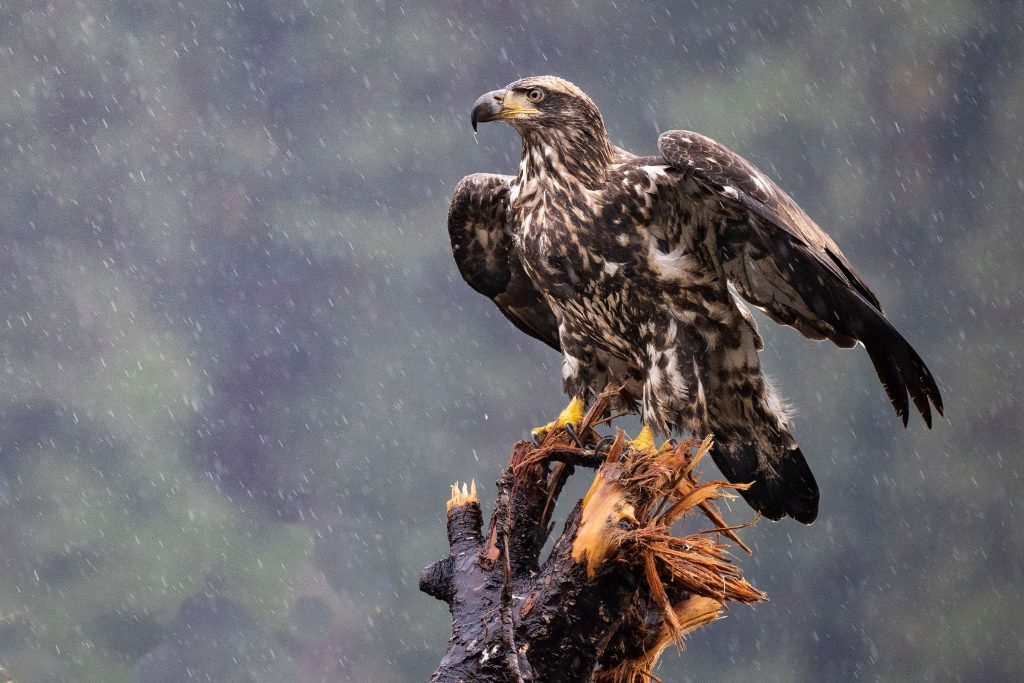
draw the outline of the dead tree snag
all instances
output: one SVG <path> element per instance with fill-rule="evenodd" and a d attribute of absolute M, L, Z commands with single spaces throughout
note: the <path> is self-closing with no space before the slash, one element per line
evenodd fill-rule
<path fill-rule="evenodd" d="M 498 495 L 488 532 L 483 534 L 483 516 L 474 486 L 454 486 L 448 505 L 449 556 L 425 568 L 420 577 L 421 590 L 448 603 L 452 614 L 452 637 L 432 680 L 441 682 L 568 681 L 632 682 L 653 679 L 653 668 L 664 650 L 692 630 L 715 619 L 729 602 L 753 603 L 765 597 L 743 579 L 739 568 L 731 562 L 724 539 L 745 547 L 717 513 L 713 501 L 737 487 L 720 481 L 701 484 L 694 467 L 711 448 L 711 438 L 641 451 L 628 448 L 622 433 L 598 443 L 592 429 L 608 405 L 604 396 L 591 409 L 579 431 L 590 445 L 572 444 L 564 431 L 549 434 L 539 448 L 527 442 L 517 442 L 509 464 L 498 479 Z M 576 466 L 596 468 L 595 480 L 585 498 L 576 504 L 550 554 L 541 565 L 540 554 L 551 530 L 550 513 L 565 481 Z M 673 524 L 696 510 L 711 522 L 711 527 L 682 537 L 672 533 Z"/>

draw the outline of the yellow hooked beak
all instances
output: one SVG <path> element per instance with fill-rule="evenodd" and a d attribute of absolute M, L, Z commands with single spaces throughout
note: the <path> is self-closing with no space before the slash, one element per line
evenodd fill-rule
<path fill-rule="evenodd" d="M 471 116 L 471 120 L 474 131 L 478 130 L 476 125 L 481 122 L 517 120 L 523 116 L 540 113 L 522 93 L 509 93 L 504 90 L 496 90 L 485 94 L 475 101 Z"/>

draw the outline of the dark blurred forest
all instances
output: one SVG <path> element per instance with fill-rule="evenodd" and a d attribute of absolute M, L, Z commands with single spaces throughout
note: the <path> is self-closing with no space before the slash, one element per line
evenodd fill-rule
<path fill-rule="evenodd" d="M 237 0 L 206 2 L 26 1 L 0 4 L 0 662 L 18 683 L 69 681 L 417 681 L 428 677 L 450 632 L 445 607 L 417 590 L 418 570 L 445 553 L 444 500 L 454 479 L 483 481 L 485 505 L 512 443 L 562 408 L 558 355 L 515 330 L 457 276 L 444 226 L 449 194 L 460 177 L 474 171 L 510 172 L 520 152 L 514 131 L 496 124 L 472 133 L 468 112 L 475 97 L 524 75 L 550 73 L 571 79 L 596 99 L 615 142 L 649 154 L 661 130 L 688 127 L 720 140 L 770 173 L 838 241 L 941 381 L 948 415 L 930 433 L 919 420 L 901 428 L 863 352 L 839 351 L 762 320 L 765 364 L 797 411 L 796 433 L 823 489 L 817 524 L 762 523 L 743 533 L 755 554 L 738 560 L 771 601 L 703 629 L 658 669 L 665 680 L 1011 680 L 1024 678 L 1024 541 L 1021 388 L 1024 251 L 1020 218 L 1024 189 L 1024 3 L 959 0 L 880 2 L 380 2 Z M 741 503 L 728 514 L 737 523 L 750 518 Z"/>

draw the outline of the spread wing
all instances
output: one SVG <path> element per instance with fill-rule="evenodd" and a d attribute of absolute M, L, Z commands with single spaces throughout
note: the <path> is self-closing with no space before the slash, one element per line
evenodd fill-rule
<path fill-rule="evenodd" d="M 455 261 L 462 276 L 473 289 L 490 298 L 502 313 L 522 331 L 544 342 L 556 350 L 560 349 L 557 322 L 549 306 L 527 275 L 513 249 L 507 226 L 506 216 L 510 176 L 480 173 L 464 177 L 456 187 L 449 211 L 448 226 Z"/>
<path fill-rule="evenodd" d="M 932 375 L 914 349 L 885 318 L 876 297 L 830 237 L 775 184 L 751 164 L 709 138 L 687 131 L 670 131 L 659 136 L 659 150 L 667 164 L 682 174 L 678 182 L 678 201 L 693 202 L 693 184 L 706 201 L 709 197 L 720 219 L 713 221 L 713 254 L 727 279 L 741 296 L 762 309 L 776 322 L 792 326 L 811 339 L 828 339 L 845 348 L 862 342 L 896 411 L 906 426 L 909 412 L 908 394 L 929 427 L 931 423 L 930 401 L 942 415 L 942 399 Z"/>

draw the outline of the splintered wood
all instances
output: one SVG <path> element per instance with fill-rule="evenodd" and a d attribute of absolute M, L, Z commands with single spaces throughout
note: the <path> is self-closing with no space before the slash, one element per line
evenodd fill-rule
<path fill-rule="evenodd" d="M 694 467 L 713 447 L 710 435 L 701 442 L 692 440 L 659 449 L 633 449 L 625 445 L 624 435 L 619 431 L 584 500 L 580 524 L 572 548 L 573 559 L 585 563 L 588 578 L 593 580 L 602 566 L 609 561 L 642 558 L 643 573 L 653 599 L 662 610 L 668 635 L 676 641 L 695 627 L 680 620 L 676 607 L 668 597 L 669 587 L 684 591 L 690 597 L 697 596 L 714 600 L 721 607 L 731 600 L 747 604 L 763 600 L 765 596 L 742 578 L 742 572 L 730 559 L 727 545 L 716 541 L 712 534 L 724 536 L 746 549 L 735 533 L 735 528 L 726 526 L 713 504 L 718 498 L 734 498 L 730 491 L 746 487 L 718 480 L 701 485 Z M 712 523 L 709 529 L 682 537 L 671 534 L 671 526 L 692 512 L 700 512 Z"/>
<path fill-rule="evenodd" d="M 452 508 L 466 505 L 475 502 L 479 502 L 475 480 L 468 485 L 462 482 L 461 489 L 458 482 L 452 484 L 450 497 L 446 504 L 446 509 L 450 512 Z"/>

